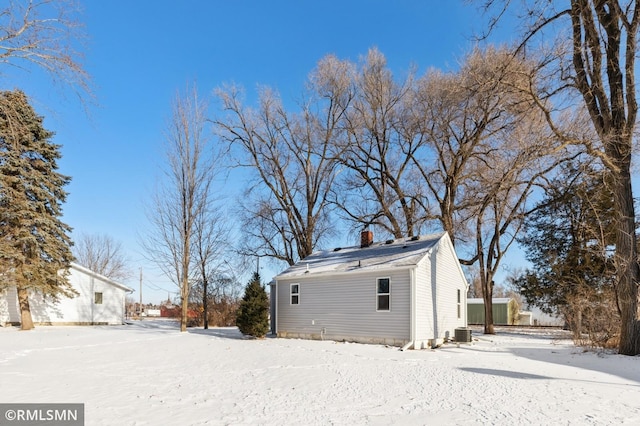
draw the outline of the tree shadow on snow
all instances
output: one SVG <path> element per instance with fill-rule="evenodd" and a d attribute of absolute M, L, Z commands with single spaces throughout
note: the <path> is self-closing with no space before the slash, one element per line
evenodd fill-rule
<path fill-rule="evenodd" d="M 508 350 L 516 356 L 537 361 L 573 367 L 602 373 L 617 376 L 623 379 L 632 381 L 639 384 L 630 386 L 640 386 L 640 357 L 631 357 L 610 353 L 589 351 L 578 347 L 572 348 L 509 348 Z M 593 380 L 585 380 L 592 382 L 598 382 Z"/>
<path fill-rule="evenodd" d="M 523 379 L 553 379 L 553 377 L 545 376 L 534 374 L 513 371 L 493 369 L 481 368 L 469 368 L 463 367 L 458 370 L 474 373 L 491 375 L 492 376 L 501 376 L 510 378 Z"/>
<path fill-rule="evenodd" d="M 243 340 L 250 340 L 251 338 L 245 336 L 239 331 L 237 327 L 215 327 L 207 329 L 197 328 L 188 328 L 187 330 L 189 333 L 203 335 L 212 336 L 224 339 Z"/>
<path fill-rule="evenodd" d="M 603 350 L 591 350 L 575 346 L 562 344 L 562 341 L 570 340 L 570 332 L 558 329 L 532 328 L 496 327 L 496 335 L 530 338 L 538 340 L 542 338 L 549 342 L 549 346 L 545 347 L 527 346 L 513 346 L 507 343 L 496 345 L 495 349 L 500 352 L 509 353 L 519 357 L 542 362 L 593 371 L 616 376 L 639 384 L 629 386 L 640 386 L 640 356 L 631 357 L 617 354 Z M 493 342 L 493 335 L 483 335 L 481 327 L 472 327 L 474 333 L 473 337 L 481 342 Z M 466 347 L 470 350 L 484 351 L 479 348 Z M 555 380 L 561 377 L 547 377 Z M 598 382 L 593 380 L 584 380 L 591 382 Z M 561 343 L 556 346 L 555 342 Z"/>
<path fill-rule="evenodd" d="M 155 331 L 168 332 L 173 332 L 180 329 L 179 321 L 171 319 L 144 319 L 140 320 L 127 320 L 124 326 L 130 329 L 145 331 L 151 330 Z"/>

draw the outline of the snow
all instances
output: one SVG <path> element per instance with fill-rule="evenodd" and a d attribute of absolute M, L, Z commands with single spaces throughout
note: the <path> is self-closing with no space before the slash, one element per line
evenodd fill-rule
<path fill-rule="evenodd" d="M 360 273 L 374 270 L 416 266 L 445 236 L 449 236 L 445 233 L 439 233 L 403 239 L 390 240 L 390 242 L 376 242 L 365 248 L 354 246 L 325 251 L 317 251 L 308 256 L 303 260 L 289 267 L 274 278 L 281 279 L 293 278 L 308 275 L 355 272 Z"/>
<path fill-rule="evenodd" d="M 244 339 L 235 328 L 192 329 L 181 334 L 176 323 L 158 320 L 144 320 L 121 326 L 83 327 L 43 326 L 24 333 L 13 327 L 0 328 L 0 401 L 4 403 L 84 403 L 86 425 L 233 425 L 332 424 L 336 425 L 503 424 L 640 424 L 640 358 L 574 347 L 565 333 L 559 330 L 498 329 L 497 335 L 483 335 L 474 329 L 472 344 L 448 343 L 435 350 L 401 351 L 393 347 L 336 342 L 269 338 L 260 340 Z"/>

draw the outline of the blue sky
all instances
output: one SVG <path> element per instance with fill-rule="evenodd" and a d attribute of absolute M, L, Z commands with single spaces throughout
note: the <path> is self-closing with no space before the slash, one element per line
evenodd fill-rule
<path fill-rule="evenodd" d="M 45 116 L 45 127 L 56 133 L 55 142 L 63 145 L 60 172 L 72 176 L 64 219 L 74 229 L 74 233 L 106 234 L 122 243 L 136 272 L 127 284 L 137 290 L 133 298 L 138 299 L 138 269 L 143 268 L 144 302 L 158 302 L 177 289 L 142 257 L 137 236 L 147 227 L 143 207 L 152 192 L 163 161 L 163 131 L 170 116 L 172 98 L 194 80 L 203 97 L 225 82 L 234 82 L 246 87 L 249 101 L 254 98 L 257 85 L 268 85 L 277 89 L 285 100 L 295 99 L 301 92 L 307 75 L 321 58 L 328 54 L 355 61 L 371 47 L 377 47 L 387 58 L 390 68 L 400 76 L 414 64 L 421 73 L 429 67 L 456 68 L 457 59 L 472 47 L 471 34 L 482 25 L 476 7 L 457 0 L 299 0 L 261 0 L 233 1 L 196 0 L 172 1 L 88 0 L 82 2 L 84 10 L 81 16 L 88 38 L 84 63 L 93 80 L 98 105 L 85 110 L 69 91 L 54 84 L 39 72 L 12 71 L 4 83 L 22 89 L 31 97 L 38 113 Z M 233 195 L 238 185 L 225 184 L 220 191 Z M 268 269 L 261 274 L 268 281 L 278 270 Z"/>

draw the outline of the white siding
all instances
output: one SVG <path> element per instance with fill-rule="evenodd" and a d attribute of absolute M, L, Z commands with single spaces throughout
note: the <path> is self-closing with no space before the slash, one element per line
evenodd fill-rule
<path fill-rule="evenodd" d="M 20 312 L 18 307 L 17 298 L 17 293 L 15 287 L 10 287 L 0 291 L 0 326 L 4 324 L 11 323 L 20 323 Z"/>
<path fill-rule="evenodd" d="M 417 341 L 424 341 L 434 338 L 433 327 L 433 305 L 431 297 L 432 289 L 430 271 L 430 263 L 425 261 L 416 270 L 416 331 L 415 336 Z"/>
<path fill-rule="evenodd" d="M 560 315 L 548 314 L 543 312 L 540 308 L 533 306 L 524 306 L 522 309 L 531 313 L 531 325 L 542 326 L 552 326 L 561 327 L 565 325 L 565 319 Z"/>
<path fill-rule="evenodd" d="M 430 343 L 438 343 L 447 338 L 453 338 L 455 328 L 466 326 L 466 281 L 459 266 L 458 260 L 448 238 L 443 238 L 435 248 L 425 257 L 416 270 L 416 295 L 417 299 L 416 328 L 415 338 L 417 347 L 423 347 Z M 460 290 L 460 318 L 458 318 L 457 290 Z"/>
<path fill-rule="evenodd" d="M 278 336 L 293 337 L 398 344 L 409 341 L 410 335 L 410 296 L 409 271 L 405 269 L 391 273 L 387 272 L 360 274 L 347 274 L 318 277 L 309 276 L 301 280 L 290 279 L 277 281 L 277 315 L 276 324 Z M 376 294 L 377 278 L 390 278 L 390 312 L 376 312 Z M 294 283 L 300 283 L 299 305 L 290 305 L 290 285 Z"/>
<path fill-rule="evenodd" d="M 456 257 L 450 239 L 442 239 L 436 250 L 435 261 L 430 262 L 435 270 L 434 274 L 436 282 L 436 304 L 439 310 L 436 312 L 437 332 L 436 338 L 440 339 L 445 338 L 453 338 L 455 327 L 466 327 L 466 300 L 467 284 Z M 457 291 L 460 290 L 461 303 L 460 312 L 460 318 L 458 318 L 458 312 Z"/>
<path fill-rule="evenodd" d="M 30 293 L 30 306 L 33 322 L 39 324 L 122 324 L 124 317 L 124 310 L 126 293 L 124 289 L 117 287 L 95 275 L 85 273 L 77 268 L 71 268 L 69 279 L 72 286 L 79 294 L 72 298 L 61 297 L 59 301 L 55 302 L 36 293 Z M 20 314 L 15 287 L 11 287 L 0 295 L 0 323 L 20 323 Z M 102 304 L 94 304 L 94 296 L 96 292 L 102 293 Z"/>
<path fill-rule="evenodd" d="M 418 349 L 441 343 L 445 339 L 454 337 L 456 328 L 466 326 L 466 301 L 467 283 L 448 235 L 443 233 L 436 241 L 422 247 L 417 255 L 409 250 L 406 257 L 398 254 L 399 249 L 409 249 L 410 245 L 392 248 L 393 256 L 386 254 L 383 245 L 377 246 L 377 255 L 359 258 L 353 254 L 356 250 L 349 251 L 350 257 L 321 252 L 306 264 L 306 271 L 299 265 L 281 275 L 276 284 L 276 334 L 283 337 L 341 340 L 402 345 L 412 342 L 414 348 Z M 390 312 L 376 312 L 376 287 L 378 278 L 390 278 Z M 291 284 L 299 284 L 299 304 L 293 306 L 291 302 Z M 359 269 L 361 262 L 371 269 L 367 270 Z M 313 275 L 320 267 L 323 272 Z"/>

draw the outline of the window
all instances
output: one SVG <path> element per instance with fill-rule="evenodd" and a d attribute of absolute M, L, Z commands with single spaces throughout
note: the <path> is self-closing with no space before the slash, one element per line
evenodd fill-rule
<path fill-rule="evenodd" d="M 457 318 L 460 319 L 461 317 L 461 291 L 459 288 L 457 291 Z"/>
<path fill-rule="evenodd" d="M 376 311 L 390 311 L 390 278 L 379 278 L 377 281 L 377 304 Z"/>
<path fill-rule="evenodd" d="M 291 284 L 290 291 L 290 296 L 291 304 L 294 305 L 298 305 L 299 303 L 299 284 Z"/>
<path fill-rule="evenodd" d="M 97 304 L 102 304 L 103 302 L 103 293 L 101 292 L 95 292 L 94 295 L 94 303 Z"/>

